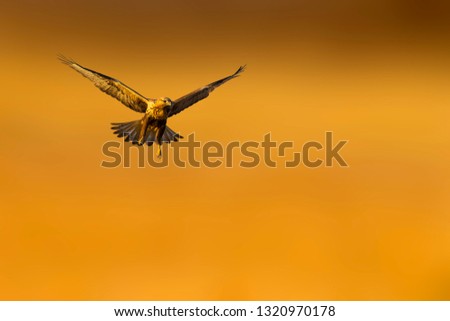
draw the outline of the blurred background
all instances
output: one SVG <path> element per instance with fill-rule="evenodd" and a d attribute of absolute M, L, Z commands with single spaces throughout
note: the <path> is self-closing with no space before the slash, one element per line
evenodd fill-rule
<path fill-rule="evenodd" d="M 357 1 L 236 1 L 66 1 L 29 1 L 4 2 L 0 11 L 1 69 L 0 123 L 3 134 L 0 156 L 1 193 L 0 212 L 0 299 L 7 300 L 450 300 L 450 168 L 450 126 L 450 5 L 448 1 L 375 0 Z M 333 131 L 336 140 L 350 140 L 341 152 L 350 167 L 275 169 L 262 166 L 253 169 L 229 168 L 101 168 L 101 147 L 107 140 L 117 140 L 110 129 L 110 122 L 137 120 L 140 116 L 96 89 L 90 82 L 57 61 L 58 52 L 73 58 L 84 66 L 117 78 L 146 96 L 176 98 L 234 71 L 241 63 L 249 66 L 243 76 L 218 89 L 206 100 L 169 120 L 169 126 L 185 136 L 193 132 L 200 141 L 260 140 L 268 131 L 276 141 L 291 140 L 298 146 L 309 140 L 324 141 L 325 131 Z"/>

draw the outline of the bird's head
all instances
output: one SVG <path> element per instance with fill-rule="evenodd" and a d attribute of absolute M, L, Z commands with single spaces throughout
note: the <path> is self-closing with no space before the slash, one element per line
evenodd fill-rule
<path fill-rule="evenodd" d="M 161 97 L 156 100 L 156 103 L 157 105 L 162 107 L 167 106 L 172 106 L 172 102 L 173 103 L 171 99 L 167 97 Z"/>
<path fill-rule="evenodd" d="M 155 105 L 157 107 L 165 110 L 168 112 L 170 109 L 173 103 L 171 99 L 167 97 L 161 97 L 156 100 Z"/>

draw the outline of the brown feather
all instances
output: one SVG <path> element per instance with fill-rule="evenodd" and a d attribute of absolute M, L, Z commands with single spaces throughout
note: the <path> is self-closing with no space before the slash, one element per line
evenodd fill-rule
<path fill-rule="evenodd" d="M 93 82 L 95 86 L 105 93 L 117 99 L 126 106 L 135 111 L 143 113 L 147 110 L 147 103 L 150 99 L 143 96 L 118 80 L 102 74 L 84 67 L 72 60 L 61 55 L 58 57 L 62 62 L 78 72 Z"/>
<path fill-rule="evenodd" d="M 201 100 L 207 98 L 212 91 L 226 82 L 230 80 L 239 76 L 239 74 L 245 70 L 245 66 L 241 66 L 235 73 L 229 76 L 209 84 L 186 95 L 174 101 L 173 105 L 169 113 L 168 118 L 180 112 Z"/>

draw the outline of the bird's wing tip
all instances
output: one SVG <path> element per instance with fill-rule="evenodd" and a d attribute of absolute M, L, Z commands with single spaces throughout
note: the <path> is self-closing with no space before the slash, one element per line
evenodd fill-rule
<path fill-rule="evenodd" d="M 57 58 L 63 63 L 70 66 L 70 65 L 75 64 L 75 61 L 73 59 L 65 57 L 63 54 L 59 53 L 58 55 L 57 53 Z"/>
<path fill-rule="evenodd" d="M 235 75 L 237 75 L 241 73 L 246 70 L 246 66 L 248 65 L 245 64 L 241 66 L 240 66 L 238 70 L 236 71 Z"/>

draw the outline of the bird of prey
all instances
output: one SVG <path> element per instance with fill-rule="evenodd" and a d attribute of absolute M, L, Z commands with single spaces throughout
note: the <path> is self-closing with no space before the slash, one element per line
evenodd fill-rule
<path fill-rule="evenodd" d="M 241 66 L 235 73 L 231 75 L 211 83 L 173 101 L 167 97 L 163 97 L 155 99 L 145 97 L 118 80 L 82 66 L 70 59 L 60 55 L 59 58 L 62 62 L 78 72 L 93 82 L 95 86 L 105 93 L 115 98 L 129 108 L 144 115 L 142 119 L 129 122 L 119 123 L 112 123 L 112 128 L 118 137 L 125 137 L 125 141 L 129 141 L 135 144 L 142 145 L 146 143 L 150 146 L 155 142 L 158 144 L 158 156 L 161 156 L 161 145 L 165 142 L 178 141 L 181 136 L 166 125 L 167 119 L 172 116 L 180 112 L 203 99 L 207 98 L 212 91 L 226 82 L 234 78 L 238 77 L 240 73 L 244 71 L 245 66 Z"/>

